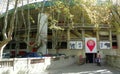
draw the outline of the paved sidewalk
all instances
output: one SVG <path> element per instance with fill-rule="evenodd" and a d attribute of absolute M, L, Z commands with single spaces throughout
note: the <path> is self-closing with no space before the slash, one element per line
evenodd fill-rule
<path fill-rule="evenodd" d="M 80 65 L 75 64 L 62 68 L 50 69 L 43 73 L 38 73 L 41 74 L 120 74 L 120 70 L 117 70 L 111 67 L 107 66 L 96 66 L 96 64 L 88 64 Z"/>

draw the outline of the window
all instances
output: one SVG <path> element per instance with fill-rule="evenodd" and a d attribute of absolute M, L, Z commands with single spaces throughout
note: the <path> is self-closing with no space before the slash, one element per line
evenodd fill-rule
<path fill-rule="evenodd" d="M 2 41 L 2 36 L 0 31 L 0 41 Z"/>
<path fill-rule="evenodd" d="M 19 48 L 22 49 L 26 49 L 27 48 L 27 44 L 25 43 L 20 43 Z"/>
<path fill-rule="evenodd" d="M 52 49 L 52 42 L 50 41 L 48 41 L 47 46 L 48 49 Z"/>
<path fill-rule="evenodd" d="M 48 29 L 48 35 L 52 35 L 52 30 Z"/>
<path fill-rule="evenodd" d="M 113 49 L 117 49 L 118 48 L 117 39 L 116 35 L 112 35 L 112 47 Z"/>
<path fill-rule="evenodd" d="M 16 48 L 16 44 L 14 43 L 13 42 L 11 48 L 14 49 Z"/>
<path fill-rule="evenodd" d="M 67 42 L 61 42 L 61 47 L 59 48 L 63 49 L 67 49 Z"/>

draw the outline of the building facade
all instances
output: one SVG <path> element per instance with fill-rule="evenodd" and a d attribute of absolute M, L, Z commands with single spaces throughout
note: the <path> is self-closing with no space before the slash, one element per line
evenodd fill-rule
<path fill-rule="evenodd" d="M 47 43 L 45 43 L 46 47 L 45 51 L 42 52 L 45 54 L 64 54 L 69 56 L 71 55 L 82 56 L 84 58 L 89 58 L 89 62 L 94 62 L 94 60 L 96 57 L 96 55 L 97 51 L 101 51 L 99 52 L 103 55 L 100 57 L 105 58 L 106 55 L 115 55 L 119 54 L 120 43 L 119 36 L 113 29 L 112 31 L 112 26 L 104 24 L 102 24 L 98 26 L 99 30 L 95 28 L 97 27 L 96 26 L 91 24 L 85 23 L 75 23 L 74 27 L 73 29 L 69 29 L 69 25 L 64 23 L 62 19 L 57 25 L 61 27 L 64 27 L 64 30 L 59 33 L 55 35 L 54 33 L 55 33 L 53 29 L 48 29 L 50 28 L 45 29 L 43 29 L 47 31 Z M 27 44 L 23 41 L 24 37 L 26 37 L 25 33 L 26 29 L 23 24 L 25 23 L 21 21 L 24 19 L 22 18 L 20 18 L 16 21 L 20 20 L 19 23 L 20 23 L 18 27 L 15 29 L 18 29 L 14 32 L 14 36 L 18 38 L 16 42 L 16 40 L 11 40 L 13 41 L 9 42 L 5 48 L 4 52 L 11 52 L 11 54 L 16 54 L 14 55 L 20 54 L 24 54 L 26 52 L 37 52 L 37 49 L 33 48 L 35 49 L 30 50 L 27 48 Z M 37 24 L 39 11 L 38 10 L 33 8 L 29 11 L 32 18 L 36 21 L 35 22 L 34 24 L 31 19 L 31 27 L 30 36 L 31 43 L 32 45 L 32 41 L 33 41 L 33 43 L 36 38 L 36 33 L 38 29 L 37 27 L 38 23 Z M 18 16 L 20 17 L 21 12 L 18 12 Z M 82 22 L 86 22 L 87 20 L 83 19 Z M 26 14 L 28 11 L 26 10 L 25 10 Z M 57 47 L 53 46 L 56 45 Z M 27 17 L 27 15 L 24 16 Z M 49 20 L 48 23 L 49 25 Z M 46 14 L 45 12 L 44 14 Z M 25 20 L 27 20 L 26 18 Z M 57 46 L 56 44 L 57 42 Z M 41 52 L 40 50 L 39 52 Z M 2 20 L 1 21 L 2 23 Z"/>

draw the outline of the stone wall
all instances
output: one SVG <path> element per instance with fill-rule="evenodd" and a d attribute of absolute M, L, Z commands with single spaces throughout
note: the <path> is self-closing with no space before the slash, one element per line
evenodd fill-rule
<path fill-rule="evenodd" d="M 111 66 L 114 67 L 119 68 L 120 70 L 120 55 L 107 55 L 106 58 L 106 63 Z"/>
<path fill-rule="evenodd" d="M 74 56 L 61 56 L 57 57 L 53 56 L 55 57 L 50 57 L 36 58 L 21 58 L 7 59 L 0 60 L 0 74 L 34 74 L 38 73 L 41 74 L 41 72 L 43 72 L 47 69 L 51 69 L 51 68 L 53 69 L 67 66 L 72 64 L 76 62 L 76 57 Z"/>

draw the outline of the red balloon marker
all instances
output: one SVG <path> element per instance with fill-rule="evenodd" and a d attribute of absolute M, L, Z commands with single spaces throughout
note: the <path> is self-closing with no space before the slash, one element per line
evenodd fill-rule
<path fill-rule="evenodd" d="M 91 52 L 94 48 L 95 46 L 95 41 L 93 40 L 88 40 L 87 42 L 87 46 Z"/>

